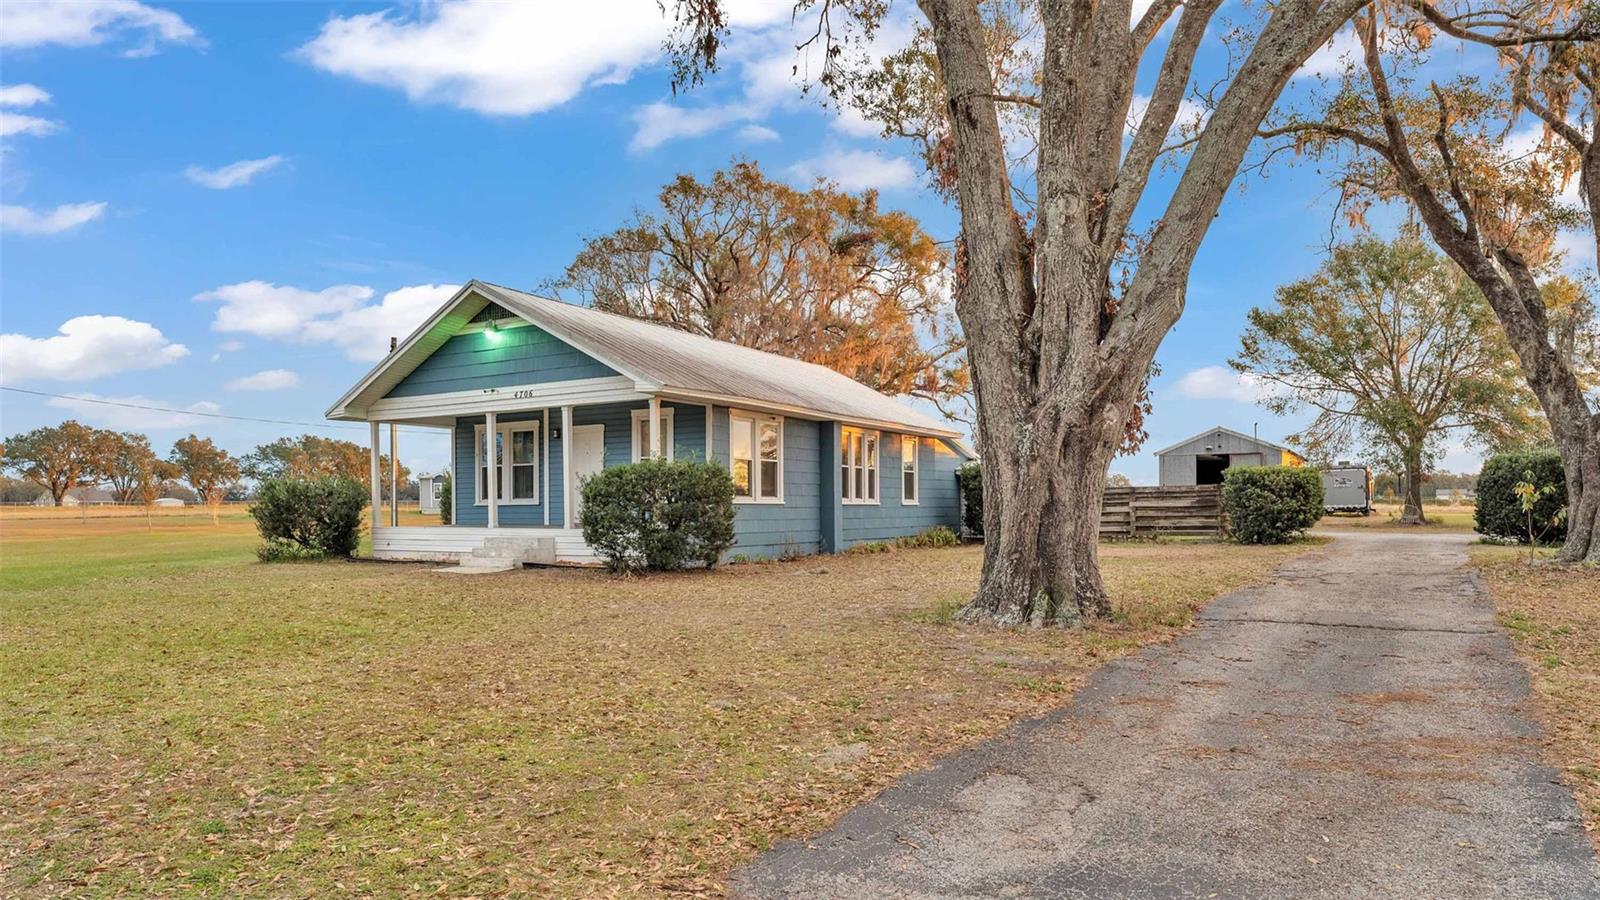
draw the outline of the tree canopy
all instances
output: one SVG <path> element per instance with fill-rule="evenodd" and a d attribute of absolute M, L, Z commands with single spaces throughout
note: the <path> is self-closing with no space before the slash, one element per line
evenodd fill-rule
<path fill-rule="evenodd" d="M 1515 359 L 1492 312 L 1475 285 L 1412 233 L 1389 242 L 1368 236 L 1334 248 L 1317 275 L 1280 287 L 1273 307 L 1251 309 L 1240 352 L 1229 362 L 1270 388 L 1261 403 L 1279 415 L 1309 408 L 1316 416 L 1293 440 L 1307 448 L 1313 458 L 1328 459 L 1358 446 L 1389 467 L 1406 471 L 1405 521 L 1422 522 L 1422 475 L 1433 465 L 1445 436 L 1455 433 L 1492 449 L 1522 444 L 1544 430 L 1535 402 L 1522 382 Z"/>
<path fill-rule="evenodd" d="M 546 285 L 553 293 L 573 295 L 599 309 L 657 322 L 674 328 L 824 365 L 885 393 L 917 396 L 954 412 L 970 384 L 950 300 L 945 253 L 910 214 L 881 209 L 876 190 L 853 194 L 821 181 L 803 190 L 766 177 L 755 162 L 739 161 L 705 181 L 683 174 L 661 189 L 654 209 L 638 211 L 616 230 L 589 240 L 562 276 Z"/>

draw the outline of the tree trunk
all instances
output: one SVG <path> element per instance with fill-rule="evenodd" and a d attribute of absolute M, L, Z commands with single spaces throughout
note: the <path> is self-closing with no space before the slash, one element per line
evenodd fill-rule
<path fill-rule="evenodd" d="M 1008 626 L 1076 625 L 1081 619 L 1108 616 L 1112 608 L 1098 568 L 1098 535 L 1105 471 L 1116 445 L 1096 434 L 1090 422 L 1067 426 L 1073 435 L 1058 452 L 1023 456 L 1000 451 L 983 456 L 985 558 L 977 596 L 960 612 L 960 620 Z"/>
<path fill-rule="evenodd" d="M 1423 507 L 1422 489 L 1424 480 L 1422 454 L 1420 447 L 1410 446 L 1404 449 L 1405 471 L 1403 509 L 1400 519 L 1400 524 L 1419 525 L 1426 523 Z"/>

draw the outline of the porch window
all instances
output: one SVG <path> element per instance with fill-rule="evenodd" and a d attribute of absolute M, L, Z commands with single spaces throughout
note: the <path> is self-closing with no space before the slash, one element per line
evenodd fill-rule
<path fill-rule="evenodd" d="M 649 409 L 632 410 L 633 427 L 632 452 L 632 462 L 637 462 L 649 455 L 642 451 L 649 443 L 648 427 Z M 660 442 L 654 455 L 661 459 L 672 461 L 674 444 L 673 427 L 673 408 L 662 406 L 658 428 Z"/>
<path fill-rule="evenodd" d="M 918 488 L 918 451 L 919 443 L 916 437 L 902 436 L 901 444 L 902 505 L 915 505 L 919 503 Z"/>
<path fill-rule="evenodd" d="M 846 428 L 841 431 L 841 498 L 845 503 L 872 504 L 879 502 L 879 448 L 880 436 L 878 432 Z"/>
<path fill-rule="evenodd" d="M 488 504 L 487 485 L 495 484 L 497 502 L 503 504 L 537 504 L 539 500 L 538 487 L 540 422 L 499 423 L 495 436 L 492 463 L 488 453 L 486 428 L 483 424 L 475 427 L 475 500 L 478 505 Z"/>
<path fill-rule="evenodd" d="M 736 502 L 782 503 L 782 418 L 733 412 L 730 416 L 730 449 L 731 473 L 734 484 Z"/>

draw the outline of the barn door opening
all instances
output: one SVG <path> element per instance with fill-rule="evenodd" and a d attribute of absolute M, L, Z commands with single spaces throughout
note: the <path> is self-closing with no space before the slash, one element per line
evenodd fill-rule
<path fill-rule="evenodd" d="M 1229 462 L 1227 455 L 1197 455 L 1196 460 L 1196 485 L 1220 485 L 1223 481 L 1223 473 L 1227 469 Z"/>

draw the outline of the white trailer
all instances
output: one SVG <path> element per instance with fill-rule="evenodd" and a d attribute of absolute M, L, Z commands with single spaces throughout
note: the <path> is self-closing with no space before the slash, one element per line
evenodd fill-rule
<path fill-rule="evenodd" d="M 1327 512 L 1354 512 L 1365 516 L 1372 514 L 1372 476 L 1367 466 L 1342 464 L 1324 469 L 1321 474 L 1325 497 L 1325 508 Z"/>

